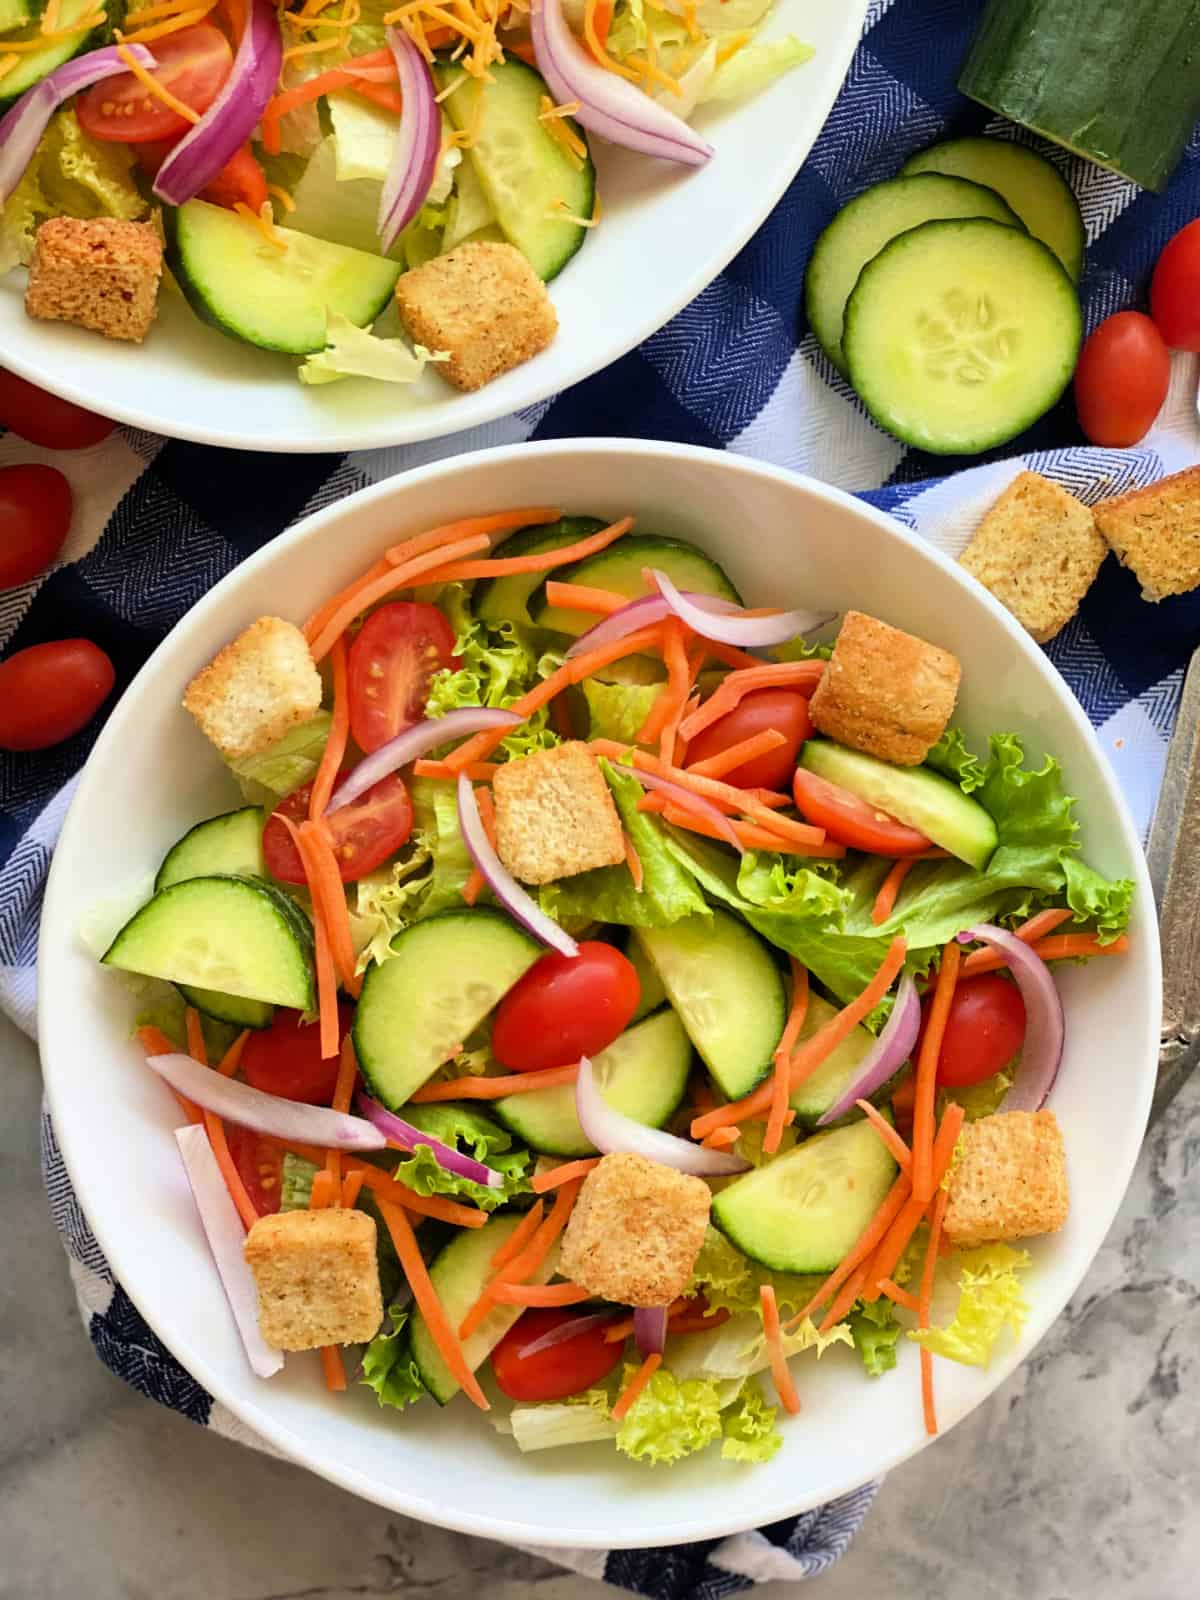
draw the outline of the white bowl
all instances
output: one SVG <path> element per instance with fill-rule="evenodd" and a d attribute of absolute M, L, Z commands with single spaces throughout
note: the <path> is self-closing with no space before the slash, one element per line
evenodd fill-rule
<path fill-rule="evenodd" d="M 1136 832 L 1082 711 L 1043 655 L 979 585 L 886 516 L 831 488 L 735 456 L 658 443 L 583 441 L 512 447 L 434 465 L 373 487 L 309 518 L 244 563 L 194 607 L 159 648 L 116 707 L 89 760 L 53 862 L 41 931 L 39 1029 L 46 1081 L 59 1140 L 81 1202 L 116 1275 L 152 1328 L 207 1389 L 278 1449 L 342 1486 L 395 1510 L 474 1534 L 553 1545 L 638 1546 L 694 1540 L 773 1521 L 819 1503 L 885 1471 L 924 1445 L 915 1347 L 902 1348 L 899 1371 L 871 1382 L 848 1350 L 796 1363 L 803 1414 L 784 1426 L 785 1444 L 771 1463 L 748 1470 L 705 1456 L 652 1472 L 599 1445 L 523 1456 L 461 1400 L 442 1412 L 431 1404 L 400 1415 L 379 1410 L 367 1389 L 333 1398 L 323 1390 L 316 1359 L 291 1358 L 284 1374 L 264 1383 L 249 1373 L 193 1208 L 172 1137 L 176 1107 L 129 1039 L 129 998 L 83 949 L 76 932 L 86 911 L 141 880 L 188 825 L 231 804 L 231 786 L 218 759 L 178 704 L 186 681 L 222 644 L 263 611 L 300 618 L 397 538 L 444 520 L 513 504 L 552 503 L 610 518 L 634 510 L 642 527 L 696 540 L 725 566 L 747 599 L 868 610 L 955 651 L 965 669 L 957 720 L 978 745 L 994 730 L 1020 730 L 1034 756 L 1053 751 L 1078 798 L 1085 854 L 1102 872 L 1136 879 L 1137 905 L 1131 952 L 1060 975 L 1068 1016 L 1067 1054 L 1052 1099 L 1066 1135 L 1072 1193 L 1070 1220 L 1061 1234 L 1034 1243 L 1030 1322 L 1018 1348 L 999 1355 L 987 1372 L 938 1363 L 936 1392 L 943 1430 L 977 1406 L 1029 1353 L 1081 1281 L 1113 1218 L 1140 1147 L 1156 1071 L 1161 980 L 1153 901 Z"/>
<path fill-rule="evenodd" d="M 374 448 L 440 437 L 486 423 L 540 402 L 605 367 L 660 328 L 704 289 L 763 222 L 809 153 L 841 85 L 864 22 L 868 1 L 778 0 L 763 37 L 793 32 L 816 48 L 814 58 L 742 104 L 707 108 L 695 120 L 718 152 L 703 169 L 683 169 L 594 141 L 603 221 L 551 289 L 561 330 L 547 352 L 473 394 L 460 394 L 430 371 L 415 387 L 357 379 L 313 388 L 298 383 L 293 360 L 248 347 L 201 323 L 173 287 L 162 294 L 159 321 L 145 346 L 132 348 L 67 325 L 34 321 L 23 312 L 24 272 L 0 278 L 0 345 L 6 366 L 55 393 L 137 427 L 206 444 L 289 453 Z"/>

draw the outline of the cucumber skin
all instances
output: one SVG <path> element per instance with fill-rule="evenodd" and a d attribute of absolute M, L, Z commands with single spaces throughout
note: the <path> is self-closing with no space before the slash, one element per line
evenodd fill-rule
<path fill-rule="evenodd" d="M 173 845 L 164 858 L 154 881 L 154 893 L 189 877 L 214 875 L 214 869 L 178 874 L 172 870 L 172 863 L 179 860 L 181 853 L 189 855 L 194 851 L 195 835 L 220 823 L 231 824 L 233 819 L 255 813 L 259 820 L 258 828 L 260 843 L 258 855 L 258 871 L 254 871 L 248 863 L 235 870 L 233 875 L 259 877 L 264 876 L 261 846 L 261 835 L 267 819 L 263 807 L 247 806 L 203 821 L 194 825 Z"/>
<path fill-rule="evenodd" d="M 534 574 L 484 580 L 478 583 L 473 596 L 473 606 L 477 616 L 490 624 L 510 619 L 532 627 L 527 604 L 530 595 L 544 584 L 545 577 Z M 582 540 L 606 526 L 600 519 L 584 516 L 567 516 L 552 524 L 531 525 L 519 530 L 495 548 L 492 554 L 495 559 L 545 552 Z M 515 590 L 525 589 L 519 616 L 508 600 Z"/>

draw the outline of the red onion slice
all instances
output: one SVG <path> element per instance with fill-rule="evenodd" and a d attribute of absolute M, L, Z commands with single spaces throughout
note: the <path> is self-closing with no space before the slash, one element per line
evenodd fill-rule
<path fill-rule="evenodd" d="M 204 1129 L 196 1124 L 178 1128 L 175 1133 L 183 1164 L 206 1238 L 251 1367 L 257 1376 L 266 1378 L 281 1370 L 285 1362 L 281 1352 L 265 1344 L 258 1321 L 258 1299 L 254 1278 L 244 1259 L 245 1230 L 224 1182 Z"/>
<path fill-rule="evenodd" d="M 998 1110 L 1002 1112 L 1039 1110 L 1046 1102 L 1060 1067 L 1065 1039 L 1065 1021 L 1062 1003 L 1050 969 L 1029 945 L 1001 927 L 982 924 L 958 934 L 959 943 L 983 942 L 1005 958 L 1025 1004 L 1026 1031 L 1017 1072 L 1012 1085 Z"/>
<path fill-rule="evenodd" d="M 548 916 L 506 870 L 488 839 L 483 826 L 471 781 L 466 774 L 461 774 L 458 781 L 458 815 L 460 828 L 474 863 L 504 909 L 535 938 L 566 957 L 573 958 L 579 954 L 578 944 Z"/>
<path fill-rule="evenodd" d="M 652 1307 L 639 1307 L 634 1309 L 634 1338 L 639 1350 L 643 1356 L 662 1353 L 665 1347 L 668 1322 L 668 1307 L 664 1305 Z"/>
<path fill-rule="evenodd" d="M 76 93 L 103 79 L 129 72 L 128 64 L 113 47 L 105 47 L 74 58 L 50 73 L 20 97 L 0 121 L 0 205 L 6 200 L 17 185 L 32 158 L 53 114 L 62 103 Z M 155 58 L 145 46 L 135 44 L 127 47 L 140 66 L 151 69 L 158 65 Z"/>
<path fill-rule="evenodd" d="M 920 1030 L 921 1011 L 920 1002 L 913 977 L 906 974 L 901 980 L 889 1018 L 851 1083 L 839 1098 L 818 1120 L 817 1127 L 825 1126 L 846 1114 L 859 1099 L 867 1099 L 895 1074 L 911 1054 Z"/>
<path fill-rule="evenodd" d="M 421 1144 L 430 1149 L 438 1165 L 448 1172 L 490 1188 L 502 1188 L 504 1183 L 502 1174 L 436 1139 L 388 1110 L 363 1092 L 359 1091 L 354 1102 L 364 1118 L 385 1134 L 388 1140 L 412 1153 Z"/>
<path fill-rule="evenodd" d="M 285 1099 L 259 1090 L 239 1080 L 225 1077 L 182 1053 L 147 1057 L 148 1065 L 183 1097 L 231 1122 L 275 1138 L 346 1151 L 386 1149 L 386 1135 L 366 1120 L 326 1108 Z"/>
<path fill-rule="evenodd" d="M 481 707 L 470 707 L 448 713 L 445 717 L 426 719 L 403 731 L 363 759 L 335 790 L 326 809 L 327 815 L 348 804 L 385 777 L 444 744 L 485 730 L 519 726 L 522 720 L 517 714 L 504 710 Z"/>
<path fill-rule="evenodd" d="M 663 619 L 672 612 L 662 595 L 652 594 L 636 599 L 605 617 L 582 635 L 567 649 L 565 659 L 569 659 L 611 642 L 615 642 L 642 627 Z M 742 609 L 733 602 L 714 596 L 703 596 L 690 593 L 686 596 L 695 605 L 704 611 L 718 614 L 733 613 Z"/>
<path fill-rule="evenodd" d="M 171 150 L 159 170 L 153 186 L 154 195 L 176 207 L 195 197 L 248 141 L 278 83 L 282 55 L 282 42 L 276 8 L 271 0 L 250 0 L 249 16 L 231 70 L 214 103 Z"/>
<path fill-rule="evenodd" d="M 619 1310 L 595 1313 L 564 1320 L 519 1351 L 519 1359 L 528 1359 L 542 1352 L 574 1339 L 600 1326 L 606 1326 L 619 1319 L 622 1314 Z"/>
<path fill-rule="evenodd" d="M 681 1172 L 704 1177 L 726 1176 L 747 1171 L 751 1164 L 730 1153 L 705 1148 L 690 1141 L 637 1122 L 611 1107 L 604 1099 L 597 1084 L 590 1059 L 582 1057 L 576 1082 L 576 1111 L 585 1136 L 604 1154 L 635 1153 Z"/>
<path fill-rule="evenodd" d="M 729 818 L 711 802 L 674 782 L 636 767 L 626 767 L 617 763 L 617 769 L 624 775 L 632 776 L 645 787 L 674 797 L 687 809 L 710 820 L 720 831 L 721 837 L 739 853 L 743 854 L 743 848 Z"/>
<path fill-rule="evenodd" d="M 561 0 L 533 0 L 530 13 L 531 31 L 537 65 L 558 104 L 578 101 L 580 108 L 574 115 L 578 123 L 616 144 L 653 156 L 693 166 L 703 165 L 713 154 L 713 147 L 673 113 L 625 79 L 605 69 L 586 52 L 570 30 L 562 13 Z"/>
<path fill-rule="evenodd" d="M 829 620 L 833 613 L 821 613 L 799 609 L 770 616 L 751 617 L 735 615 L 715 617 L 676 587 L 664 572 L 652 568 L 650 574 L 669 610 L 700 636 L 743 648 L 761 648 L 782 643 L 811 631 Z"/>
<path fill-rule="evenodd" d="M 385 34 L 397 68 L 402 107 L 398 132 L 389 170 L 381 195 L 378 224 L 381 248 L 386 255 L 399 235 L 423 205 L 436 172 L 441 134 L 440 112 L 429 67 L 412 39 L 400 29 L 388 27 Z"/>

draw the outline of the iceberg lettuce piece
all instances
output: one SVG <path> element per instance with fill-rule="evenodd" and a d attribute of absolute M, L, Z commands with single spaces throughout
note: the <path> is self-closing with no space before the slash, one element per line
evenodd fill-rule
<path fill-rule="evenodd" d="M 760 91 L 784 73 L 810 60 L 816 52 L 794 35 L 789 34 L 779 39 L 745 44 L 716 68 L 698 98 L 700 104 L 739 99 Z M 733 10 L 739 0 L 732 0 L 724 10 Z M 727 29 L 731 24 L 726 20 L 724 25 Z"/>
<path fill-rule="evenodd" d="M 395 383 L 413 383 L 419 379 L 428 364 L 448 360 L 447 354 L 430 352 L 422 345 L 410 346 L 403 338 L 382 338 L 372 333 L 370 326 L 361 329 L 339 312 L 327 310 L 326 349 L 307 356 L 298 370 L 300 382 L 310 385 L 326 384 L 348 377 L 363 377 Z"/>
<path fill-rule="evenodd" d="M 14 257 L 25 265 L 31 260 L 37 227 L 50 217 L 65 216 L 83 219 L 106 217 L 135 221 L 148 216 L 150 208 L 134 181 L 136 162 L 130 146 L 94 140 L 82 130 L 73 108 L 66 108 L 53 115 L 25 172 L 3 205 L 0 232 L 10 266 Z"/>

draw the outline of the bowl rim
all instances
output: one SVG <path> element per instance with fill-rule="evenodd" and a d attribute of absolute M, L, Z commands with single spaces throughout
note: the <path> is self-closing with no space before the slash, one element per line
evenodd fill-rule
<path fill-rule="evenodd" d="M 430 464 L 361 489 L 305 517 L 233 568 L 170 630 L 138 672 L 109 717 L 80 775 L 49 870 L 38 939 L 49 950 L 68 933 L 57 906 L 67 897 L 65 859 L 75 831 L 83 829 L 92 794 L 102 787 L 106 763 L 136 718 L 141 689 L 157 669 L 159 655 L 181 630 L 201 633 L 245 579 L 286 549 L 318 538 L 341 519 L 355 517 L 361 507 L 404 495 L 411 484 L 429 484 L 488 466 L 527 462 L 533 474 L 542 460 L 606 454 L 687 464 L 720 461 L 731 474 L 796 488 L 868 520 L 919 561 L 932 562 L 972 595 L 1020 652 L 1033 660 L 1059 709 L 1090 744 L 1132 868 L 1137 902 L 1148 909 L 1136 957 L 1144 968 L 1146 994 L 1152 998 L 1144 1021 L 1145 1068 L 1127 1126 L 1126 1157 L 1110 1169 L 1118 1178 L 1096 1234 L 1096 1242 L 1065 1293 L 1035 1307 L 1010 1371 L 1024 1364 L 1080 1286 L 1123 1201 L 1141 1147 L 1155 1084 L 1161 1024 L 1152 997 L 1161 993 L 1161 956 L 1152 889 L 1140 839 L 1121 790 L 1082 707 L 1037 646 L 995 598 L 951 558 L 894 518 L 851 494 L 801 474 L 727 451 L 652 440 L 584 438 L 502 446 Z M 193 1350 L 127 1287 L 136 1275 L 121 1272 L 137 1253 L 134 1232 L 113 1230 L 92 1218 L 85 1195 L 76 1196 L 114 1275 L 155 1334 L 215 1400 L 289 1460 L 389 1510 L 478 1537 L 557 1548 L 641 1548 L 645 1538 L 614 1530 L 601 1537 L 593 1528 L 545 1525 L 444 1507 L 417 1494 L 384 1487 L 351 1465 L 326 1465 L 297 1431 L 273 1420 L 268 1410 L 235 1399 L 202 1349 Z M 661 1545 L 721 1538 L 789 1517 L 852 1491 L 895 1468 L 933 1441 L 922 1440 L 884 1452 L 868 1479 L 856 1474 L 796 1500 L 749 1507 L 715 1520 L 673 1519 L 662 1527 Z M 70 1119 L 59 1117 L 57 1074 L 48 1068 L 64 1007 L 47 1000 L 51 985 L 38 982 L 38 1032 L 47 1101 L 62 1155 L 73 1182 L 74 1136 Z M 995 1391 L 1005 1372 L 986 1393 L 938 1434 L 942 1437 Z"/>

